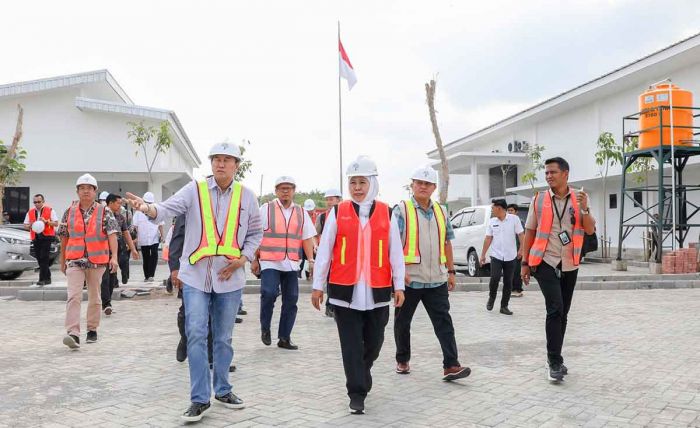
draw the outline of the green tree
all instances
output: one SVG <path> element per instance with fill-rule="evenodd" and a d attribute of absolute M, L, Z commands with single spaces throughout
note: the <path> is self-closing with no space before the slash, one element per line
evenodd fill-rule
<path fill-rule="evenodd" d="M 4 209 L 2 202 L 6 186 L 17 184 L 26 167 L 24 161 L 27 155 L 26 150 L 22 149 L 19 144 L 23 133 L 23 108 L 18 104 L 18 115 L 15 134 L 13 138 L 12 143 L 9 147 L 5 146 L 4 142 L 0 139 L 0 214 Z"/>
<path fill-rule="evenodd" d="M 126 123 L 131 127 L 127 133 L 128 137 L 136 147 L 135 155 L 138 156 L 140 150 L 143 152 L 145 162 L 149 177 L 149 182 L 153 183 L 152 169 L 159 154 L 164 154 L 169 150 L 172 145 L 172 138 L 169 131 L 169 122 L 163 121 L 157 126 L 146 126 L 143 121 L 135 122 L 130 122 Z M 149 161 L 149 152 L 153 152 L 152 157 Z"/>
<path fill-rule="evenodd" d="M 535 192 L 535 183 L 537 180 L 537 173 L 545 168 L 542 154 L 546 147 L 538 144 L 534 144 L 527 149 L 526 154 L 529 161 L 529 170 L 521 176 L 521 181 L 531 184 L 533 195 Z"/>
<path fill-rule="evenodd" d="M 244 159 L 240 163 L 234 177 L 235 181 L 242 181 L 245 177 L 252 169 L 252 161 L 248 159 L 245 159 L 244 155 L 248 146 L 251 144 L 249 140 L 243 140 L 243 143 L 239 146 L 241 154 Z"/>
<path fill-rule="evenodd" d="M 618 164 L 622 164 L 622 147 L 615 142 L 614 137 L 611 132 L 602 132 L 599 137 L 596 144 L 597 150 L 595 153 L 595 161 L 599 168 L 600 174 L 603 179 L 603 236 L 602 255 L 604 258 L 609 257 L 609 246 L 607 232 L 607 179 L 610 167 L 614 166 Z"/>

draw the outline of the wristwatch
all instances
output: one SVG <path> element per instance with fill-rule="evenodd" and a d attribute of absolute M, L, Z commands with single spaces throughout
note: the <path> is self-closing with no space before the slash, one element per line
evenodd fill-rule
<path fill-rule="evenodd" d="M 456 270 L 452 269 L 450 270 L 448 270 L 447 273 L 450 274 L 456 274 Z"/>
<path fill-rule="evenodd" d="M 529 267 L 529 265 L 527 261 L 522 261 L 521 264 L 521 266 L 524 266 Z"/>
<path fill-rule="evenodd" d="M 587 215 L 591 214 L 590 213 L 590 208 L 586 208 L 588 209 L 582 209 L 580 210 L 582 214 Z"/>

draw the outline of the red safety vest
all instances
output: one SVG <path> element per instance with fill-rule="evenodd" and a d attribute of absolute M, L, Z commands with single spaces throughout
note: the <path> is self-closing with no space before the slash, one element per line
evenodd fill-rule
<path fill-rule="evenodd" d="M 37 208 L 31 208 L 28 213 L 30 228 L 30 237 L 32 241 L 36 238 L 36 234 L 31 227 L 32 224 L 37 221 Z M 41 214 L 39 217 L 50 221 L 51 215 L 51 207 L 47 205 L 44 205 L 41 210 Z M 41 233 L 45 236 L 55 236 L 55 228 L 47 223 L 43 232 Z"/>
<path fill-rule="evenodd" d="M 551 232 L 554 216 L 553 212 L 552 199 L 549 191 L 537 193 L 534 199 L 535 209 L 538 224 L 534 240 L 530 248 L 528 259 L 529 266 L 537 266 L 542 262 Z M 573 247 L 573 265 L 578 266 L 580 261 L 584 238 L 584 231 L 579 209 L 574 190 L 570 188 L 569 196 L 574 212 L 575 221 L 573 229 L 572 243 Z"/>
<path fill-rule="evenodd" d="M 103 225 L 106 208 L 99 204 L 95 203 L 91 216 L 86 227 L 82 213 L 77 202 L 73 202 L 69 211 L 68 219 L 67 223 L 69 235 L 68 241 L 66 246 L 65 255 L 65 260 L 75 260 L 83 258 L 87 255 L 88 260 L 92 263 L 97 264 L 107 264 L 109 261 L 109 247 L 108 238 L 103 229 Z"/>
<path fill-rule="evenodd" d="M 300 206 L 293 204 L 292 211 L 288 223 L 283 213 L 281 203 L 277 199 L 268 203 L 268 227 L 264 232 L 261 244 L 259 248 L 259 259 L 267 261 L 281 261 L 287 258 L 294 261 L 300 260 L 300 253 L 302 246 L 302 237 L 304 222 L 304 213 Z"/>
<path fill-rule="evenodd" d="M 351 201 L 343 201 L 337 207 L 337 228 L 329 279 L 330 284 L 345 286 L 353 286 L 357 284 L 362 272 L 370 288 L 387 288 L 392 286 L 392 270 L 389 261 L 389 247 L 390 219 L 388 206 L 376 200 L 373 212 L 367 224 L 363 228 Z"/>

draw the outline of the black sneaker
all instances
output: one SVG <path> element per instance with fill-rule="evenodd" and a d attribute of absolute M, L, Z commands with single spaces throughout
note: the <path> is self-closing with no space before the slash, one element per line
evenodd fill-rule
<path fill-rule="evenodd" d="M 244 309 L 242 305 L 240 307 L 239 305 L 238 313 L 236 314 L 240 315 L 244 315 L 243 316 L 248 314 L 248 312 Z"/>
<path fill-rule="evenodd" d="M 71 349 L 78 349 L 80 348 L 80 344 L 79 337 L 75 335 L 73 335 L 67 334 L 63 339 L 63 344 L 67 346 Z"/>
<path fill-rule="evenodd" d="M 494 304 L 495 299 L 490 299 L 490 297 L 487 303 L 486 308 L 489 311 L 493 310 Z"/>
<path fill-rule="evenodd" d="M 223 396 L 215 396 L 215 400 L 226 407 L 234 409 L 243 409 L 245 406 L 244 401 L 231 392 Z"/>
<path fill-rule="evenodd" d="M 236 316 L 235 321 L 236 324 L 244 322 L 243 321 L 243 319 L 239 317 L 237 317 Z"/>
<path fill-rule="evenodd" d="M 568 375 L 568 368 L 563 364 L 561 364 L 561 370 L 563 375 Z"/>
<path fill-rule="evenodd" d="M 46 285 L 46 282 L 42 281 L 37 281 L 36 284 L 38 286 L 42 286 Z"/>
<path fill-rule="evenodd" d="M 262 343 L 267 346 L 271 345 L 271 334 L 269 330 L 263 330 L 261 336 Z"/>
<path fill-rule="evenodd" d="M 298 346 L 293 343 L 290 339 L 279 339 L 278 343 L 277 344 L 278 347 L 290 350 L 298 350 Z"/>
<path fill-rule="evenodd" d="M 508 307 L 501 307 L 500 312 L 502 314 L 509 315 L 513 315 L 513 312 L 508 309 Z"/>
<path fill-rule="evenodd" d="M 364 398 L 355 397 L 350 399 L 349 410 L 351 414 L 364 414 Z"/>
<path fill-rule="evenodd" d="M 97 342 L 97 335 L 96 331 L 88 331 L 86 339 L 86 343 L 93 343 Z"/>
<path fill-rule="evenodd" d="M 176 359 L 178 362 L 182 362 L 186 360 L 187 356 L 187 342 L 185 341 L 181 338 L 178 344 L 176 352 Z"/>
<path fill-rule="evenodd" d="M 181 415 L 181 420 L 188 422 L 196 422 L 201 420 L 204 414 L 210 407 L 210 403 L 204 403 L 206 404 L 198 403 L 192 403 L 185 413 Z"/>
<path fill-rule="evenodd" d="M 563 380 L 564 375 L 561 368 L 561 364 L 555 363 L 553 364 L 547 364 L 546 371 L 547 375 L 547 379 L 551 382 L 557 383 Z"/>

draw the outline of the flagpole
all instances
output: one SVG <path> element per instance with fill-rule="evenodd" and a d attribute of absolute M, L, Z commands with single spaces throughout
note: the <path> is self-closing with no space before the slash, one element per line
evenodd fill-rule
<path fill-rule="evenodd" d="M 343 190 L 343 160 L 342 137 L 342 107 L 341 84 L 341 54 L 339 49 L 340 45 L 340 23 L 338 20 L 338 41 L 336 49 L 338 50 L 338 101 L 339 123 L 339 189 L 342 200 Z"/>

